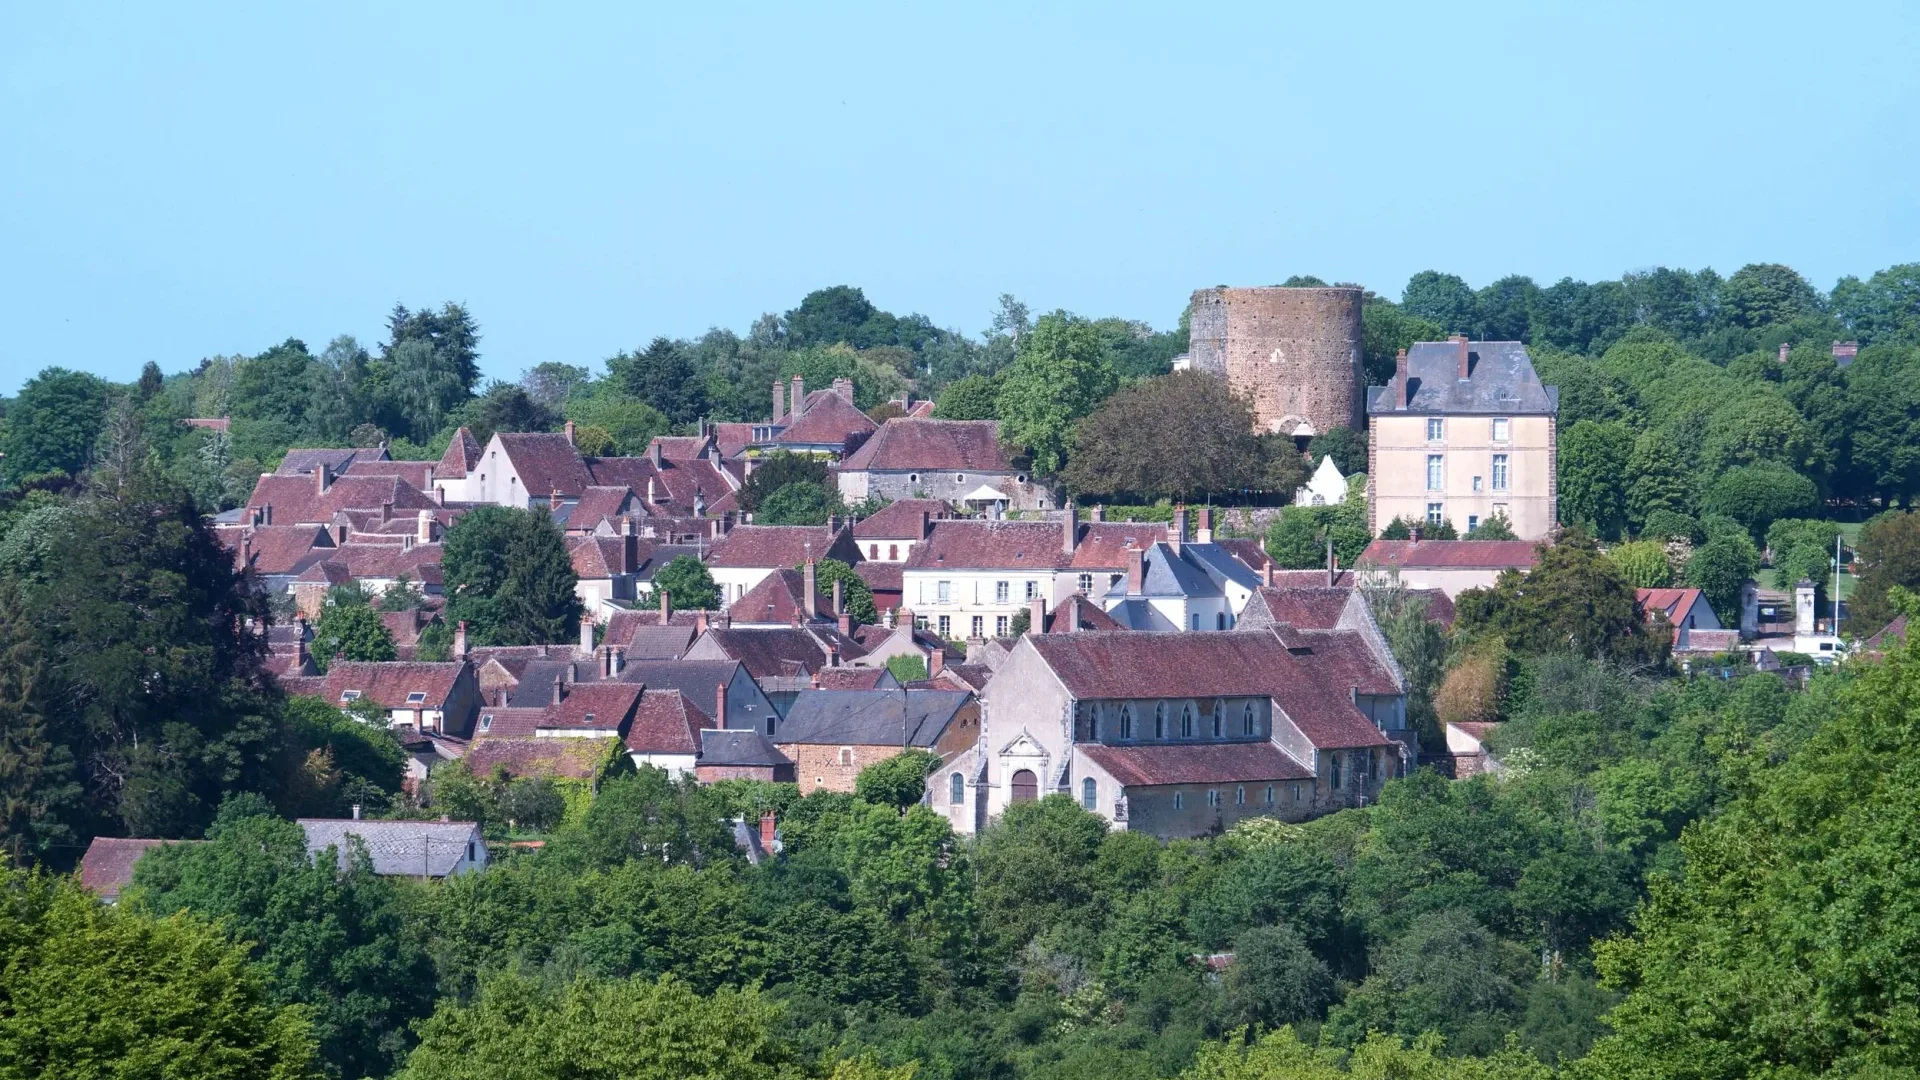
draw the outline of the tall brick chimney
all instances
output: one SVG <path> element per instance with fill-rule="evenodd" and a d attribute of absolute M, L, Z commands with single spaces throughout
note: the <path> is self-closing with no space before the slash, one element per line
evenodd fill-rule
<path fill-rule="evenodd" d="M 465 660 L 469 654 L 467 626 L 466 620 L 459 620 L 456 625 L 453 648 L 454 659 Z"/>
<path fill-rule="evenodd" d="M 1409 373 L 1408 357 L 1406 349 L 1399 349 L 1396 355 L 1396 365 L 1393 388 L 1395 409 L 1405 409 L 1410 402 Z"/>
<path fill-rule="evenodd" d="M 392 521 L 394 505 L 391 499 L 382 502 L 381 508 L 381 517 L 380 519 L 383 524 Z"/>
<path fill-rule="evenodd" d="M 1777 359 L 1780 364 L 1785 364 L 1788 362 L 1791 346 L 1789 342 L 1783 342 L 1779 345 Z"/>
<path fill-rule="evenodd" d="M 551 688 L 551 704 L 555 706 L 562 704 L 565 693 L 565 681 L 557 673 Z"/>
<path fill-rule="evenodd" d="M 837 579 L 833 582 L 832 593 L 832 611 L 836 617 L 845 615 L 847 610 L 845 605 L 844 592 L 844 584 L 842 580 Z"/>
<path fill-rule="evenodd" d="M 929 511 L 921 510 L 919 514 L 918 540 L 925 541 L 930 536 L 931 526 L 931 516 Z"/>
<path fill-rule="evenodd" d="M 727 684 L 722 682 L 716 684 L 714 708 L 714 719 L 716 726 L 723 729 L 727 727 Z"/>
<path fill-rule="evenodd" d="M 251 567 L 253 562 L 252 543 L 252 538 L 250 534 L 243 534 L 241 542 L 241 567 L 243 571 Z"/>
<path fill-rule="evenodd" d="M 783 384 L 781 380 L 775 379 L 772 385 L 772 402 L 771 423 L 776 424 L 782 423 L 784 416 Z"/>
<path fill-rule="evenodd" d="M 550 491 L 548 505 L 549 511 L 557 511 L 560 507 L 563 501 L 561 492 L 556 488 Z"/>
<path fill-rule="evenodd" d="M 1196 542 L 1205 544 L 1212 542 L 1212 518 L 1210 506 L 1204 506 L 1197 511 L 1198 521 L 1196 536 Z"/>
<path fill-rule="evenodd" d="M 582 614 L 580 621 L 579 650 L 588 653 L 592 653 L 595 627 L 595 622 L 591 614 Z"/>
<path fill-rule="evenodd" d="M 416 529 L 416 543 L 432 543 L 434 538 L 435 517 L 433 511 L 427 510 L 422 510 L 418 513 Z"/>
<path fill-rule="evenodd" d="M 836 618 L 840 634 L 849 638 L 853 637 L 853 617 L 851 613 L 846 611 L 841 611 Z"/>
<path fill-rule="evenodd" d="M 1140 596 L 1144 587 L 1144 553 L 1141 549 L 1130 547 L 1127 551 L 1128 564 L 1127 573 L 1127 596 Z"/>
<path fill-rule="evenodd" d="M 928 656 L 929 678 L 937 677 L 943 672 L 945 660 L 944 649 L 940 648 L 931 649 Z"/>
<path fill-rule="evenodd" d="M 1857 356 L 1860 344 L 1856 341 L 1833 341 L 1831 348 L 1831 354 L 1838 367 L 1848 367 Z"/>
<path fill-rule="evenodd" d="M 657 590 L 659 595 L 659 621 L 662 626 L 668 625 L 670 621 L 672 610 L 670 595 L 668 590 L 661 588 Z"/>
<path fill-rule="evenodd" d="M 1182 544 L 1186 542 L 1188 531 L 1188 510 L 1184 504 L 1179 504 L 1175 508 L 1171 525 L 1168 534 L 1170 548 L 1177 554 L 1180 550 Z"/>
<path fill-rule="evenodd" d="M 803 581 L 804 605 L 807 617 L 811 620 L 818 617 L 816 597 L 817 581 L 816 563 L 810 558 L 803 564 Z"/>
<path fill-rule="evenodd" d="M 1457 378 L 1463 380 L 1470 378 L 1470 354 L 1468 344 L 1468 338 L 1464 335 L 1449 335 L 1448 341 L 1456 346 L 1458 361 L 1458 369 Z"/>
<path fill-rule="evenodd" d="M 657 470 L 664 467 L 664 459 L 663 450 L 658 436 L 648 444 L 647 457 L 653 468 Z"/>
<path fill-rule="evenodd" d="M 564 425 L 564 433 L 569 444 L 576 445 L 576 436 L 577 430 L 575 422 L 571 420 L 567 420 Z"/>
<path fill-rule="evenodd" d="M 849 378 L 835 378 L 832 383 L 833 392 L 844 400 L 849 405 L 853 404 L 854 398 L 854 381 Z"/>
<path fill-rule="evenodd" d="M 316 495 L 324 495 L 330 488 L 332 481 L 331 468 L 326 462 L 322 461 L 317 464 L 314 470 L 315 485 Z"/>
<path fill-rule="evenodd" d="M 1064 507 L 1062 542 L 1062 554 L 1071 556 L 1076 549 L 1078 533 L 1078 506 L 1070 497 Z"/>
<path fill-rule="evenodd" d="M 1029 632 L 1033 634 L 1043 633 L 1045 610 L 1045 601 L 1043 596 L 1035 596 L 1028 601 L 1029 611 Z"/>
<path fill-rule="evenodd" d="M 775 812 L 770 809 L 762 813 L 759 824 L 759 833 L 760 845 L 763 851 L 769 854 L 773 853 L 777 832 L 777 820 Z"/>
<path fill-rule="evenodd" d="M 798 418 L 802 413 L 805 407 L 805 390 L 803 378 L 798 373 L 791 377 L 789 413 L 791 417 Z"/>

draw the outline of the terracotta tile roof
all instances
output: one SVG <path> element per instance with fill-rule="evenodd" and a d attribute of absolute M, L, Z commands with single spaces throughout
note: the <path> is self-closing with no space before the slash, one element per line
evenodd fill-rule
<path fill-rule="evenodd" d="M 330 665 L 322 683 L 320 697 L 334 705 L 346 704 L 346 693 L 357 691 L 359 699 L 370 701 L 388 709 L 440 709 L 447 703 L 466 664 L 459 661 L 437 662 L 356 662 L 343 660 Z M 410 700 L 415 693 L 422 695 L 418 700 Z"/>
<path fill-rule="evenodd" d="M 1862 645 L 1864 651 L 1881 651 L 1905 639 L 1907 631 L 1908 619 L 1907 615 L 1898 615 L 1880 630 L 1865 640 Z"/>
<path fill-rule="evenodd" d="M 1740 643 L 1739 631 L 1735 629 L 1696 629 L 1687 630 L 1687 643 L 1683 646 L 1676 642 L 1674 651 L 1689 653 L 1714 653 L 1730 651 L 1736 648 Z"/>
<path fill-rule="evenodd" d="M 676 660 L 682 658 L 694 639 L 694 626 L 688 623 L 663 626 L 635 626 L 625 647 L 625 656 L 628 661 L 655 660 Z"/>
<path fill-rule="evenodd" d="M 791 421 L 776 438 L 777 442 L 791 444 L 851 447 L 877 430 L 874 422 L 852 404 L 830 390 L 819 390 L 806 395 L 804 409 L 798 419 Z"/>
<path fill-rule="evenodd" d="M 701 730 L 712 726 L 709 717 L 678 691 L 670 689 L 650 689 L 645 692 L 632 724 L 625 736 L 625 744 L 629 750 L 640 753 L 667 754 L 697 754 L 701 747 Z"/>
<path fill-rule="evenodd" d="M 460 426 L 434 470 L 435 475 L 442 478 L 465 478 L 479 463 L 483 449 L 467 427 Z"/>
<path fill-rule="evenodd" d="M 824 624 L 814 624 L 803 628 L 744 628 L 710 629 L 704 640 L 710 640 L 729 658 L 740 662 L 754 679 L 803 675 L 829 667 L 829 643 L 838 644 L 842 662 L 866 655 L 866 650 L 851 638 L 841 637 L 835 628 Z"/>
<path fill-rule="evenodd" d="M 276 475 L 261 476 L 246 506 L 249 511 L 265 506 L 271 506 L 271 525 L 286 525 L 330 522 L 336 513 L 350 509 L 379 511 L 384 504 L 391 503 L 396 510 L 438 510 L 439 503 L 399 476 L 341 476 L 332 480 L 326 492 L 318 492 L 316 479 L 311 476 Z"/>
<path fill-rule="evenodd" d="M 296 581 L 338 583 L 340 574 L 344 573 L 347 580 L 394 579 L 404 573 L 414 582 L 427 585 L 441 585 L 442 548 L 440 544 L 415 544 L 410 547 L 392 543 L 366 543 L 351 540 L 327 552 L 325 559 L 300 575 Z"/>
<path fill-rule="evenodd" d="M 1076 569 L 1125 571 L 1128 546 L 1143 548 L 1165 540 L 1166 525 L 1151 523 L 1082 523 L 1078 530 L 1078 541 L 1071 555 L 1063 551 L 1064 528 L 1061 522 L 951 520 L 934 523 L 928 541 L 916 544 L 905 564 L 907 570 L 968 569 Z"/>
<path fill-rule="evenodd" d="M 862 540 L 907 540 L 916 541 L 920 539 L 921 513 L 925 512 L 931 521 L 942 519 L 951 515 L 951 509 L 945 501 L 934 499 L 902 499 L 891 503 L 874 514 L 855 523 L 853 527 L 854 538 Z"/>
<path fill-rule="evenodd" d="M 586 464 L 596 486 L 624 487 L 633 492 L 637 500 L 645 500 L 651 490 L 654 499 L 649 505 L 653 511 L 673 515 L 692 516 L 697 500 L 706 516 L 716 516 L 736 508 L 731 477 L 704 458 L 665 461 L 657 470 L 647 457 L 632 458 L 589 458 Z"/>
<path fill-rule="evenodd" d="M 884 424 L 841 464 L 842 471 L 904 471 L 1006 473 L 1014 471 L 998 439 L 998 421 L 960 421 L 908 418 L 894 418 Z"/>
<path fill-rule="evenodd" d="M 702 436 L 655 436 L 650 443 L 650 447 L 659 446 L 662 458 L 678 461 L 703 457 L 709 445 L 709 438 Z"/>
<path fill-rule="evenodd" d="M 591 530 L 604 519 L 616 518 L 632 509 L 636 499 L 630 488 L 624 485 L 616 486 L 590 486 L 583 491 L 576 504 L 567 509 L 566 527 L 571 530 Z"/>
<path fill-rule="evenodd" d="M 936 408 L 936 402 L 929 400 L 919 400 L 911 403 L 907 408 L 907 417 L 912 418 L 931 418 Z"/>
<path fill-rule="evenodd" d="M 477 777 L 489 777 L 499 770 L 515 777 L 544 777 L 556 779 L 587 780 L 594 777 L 607 746 L 601 739 L 513 737 L 481 739 L 469 749 L 464 758 L 468 769 Z"/>
<path fill-rule="evenodd" d="M 1074 697 L 1081 699 L 1271 697 L 1315 745 L 1324 749 L 1387 744 L 1385 736 L 1357 709 L 1351 697 L 1356 688 L 1393 684 L 1356 635 L 1324 632 L 1305 636 L 1312 653 L 1298 656 L 1272 631 L 1164 633 L 1089 632 L 1026 637 Z"/>
<path fill-rule="evenodd" d="M 309 475 L 323 462 L 337 476 L 356 460 L 372 460 L 385 459 L 387 454 L 384 448 L 294 448 L 288 450 L 281 460 L 275 475 Z"/>
<path fill-rule="evenodd" d="M 432 612 L 419 609 L 397 612 L 380 612 L 380 618 L 392 636 L 397 646 L 410 646 L 417 643 L 421 632 L 435 621 Z"/>
<path fill-rule="evenodd" d="M 1180 784 L 1223 784 L 1310 780 L 1314 774 L 1271 742 L 1253 742 L 1135 746 L 1115 746 L 1093 743 L 1076 744 L 1074 752 L 1085 755 L 1125 787 L 1146 787 Z"/>
<path fill-rule="evenodd" d="M 476 727 L 475 748 L 497 739 L 533 738 L 546 714 L 546 708 L 498 706 L 483 706 Z M 547 738 L 541 742 L 572 742 L 569 740 Z"/>
<path fill-rule="evenodd" d="M 1127 629 L 1114 620 L 1112 616 L 1095 602 L 1085 598 L 1078 598 L 1078 604 L 1074 602 L 1075 598 L 1069 598 L 1068 602 L 1057 606 L 1045 615 L 1043 632 L 1050 634 L 1084 631 L 1123 631 Z M 1069 618 L 1069 614 L 1077 616 L 1077 626 L 1075 618 Z"/>
<path fill-rule="evenodd" d="M 331 536 L 322 525 L 241 526 L 220 526 L 215 529 L 216 538 L 232 553 L 236 570 L 241 569 L 243 550 L 250 553 L 250 566 L 259 574 L 278 575 L 295 574 L 321 560 L 334 546 Z"/>
<path fill-rule="evenodd" d="M 602 643 L 629 647 L 631 653 L 635 633 L 642 627 L 656 627 L 660 625 L 658 606 L 624 611 L 617 611 L 610 615 Z M 693 628 L 699 617 L 698 612 L 676 610 L 671 613 L 669 625 Z"/>
<path fill-rule="evenodd" d="M 595 482 L 573 444 L 564 433 L 518 432 L 494 435 L 518 476 L 525 496 L 543 500 L 556 490 L 564 497 L 576 497 Z"/>
<path fill-rule="evenodd" d="M 889 674 L 885 667 L 857 667 L 843 666 L 836 668 L 829 668 L 813 673 L 819 684 L 819 689 L 830 690 L 876 690 Z"/>
<path fill-rule="evenodd" d="M 796 618 L 806 622 L 810 617 L 805 610 L 803 573 L 784 567 L 770 573 L 746 593 L 731 603 L 726 609 L 732 622 L 752 624 L 789 624 Z M 815 618 L 825 620 L 833 618 L 831 599 L 815 585 Z"/>
<path fill-rule="evenodd" d="M 929 681 L 938 684 L 944 684 L 945 688 L 965 690 L 977 693 L 984 690 L 993 677 L 994 669 L 984 664 L 963 663 L 946 665 L 938 676 Z"/>
<path fill-rule="evenodd" d="M 1362 552 L 1361 561 L 1381 568 L 1396 567 L 1411 567 L 1431 569 L 1531 569 L 1538 560 L 1537 544 L 1530 541 L 1458 541 L 1436 540 L 1412 541 L 1375 540 Z"/>
<path fill-rule="evenodd" d="M 548 706 L 538 727 L 545 729 L 589 731 L 620 731 L 634 715 L 639 704 L 642 688 L 638 683 L 611 682 L 576 682 L 566 692 L 560 704 Z"/>
<path fill-rule="evenodd" d="M 141 856 L 154 848 L 181 842 L 173 840 L 94 837 L 84 855 L 78 868 L 81 885 L 110 903 L 116 901 L 123 888 L 131 882 L 134 866 Z"/>
<path fill-rule="evenodd" d="M 421 461 L 372 460 L 356 460 L 341 471 L 344 476 L 399 476 L 422 492 L 431 491 L 435 463 Z"/>
<path fill-rule="evenodd" d="M 1701 596 L 1701 590 L 1694 588 L 1641 588 L 1636 590 L 1636 600 L 1649 615 L 1655 611 L 1661 612 L 1669 622 L 1677 622 L 1680 614 L 1691 609 Z"/>
<path fill-rule="evenodd" d="M 584 580 L 602 580 L 633 572 L 653 546 L 651 541 L 641 540 L 636 537 L 587 535 L 572 538 L 569 543 L 569 551 L 576 576 Z M 626 564 L 628 539 L 634 540 L 631 565 Z"/>
<path fill-rule="evenodd" d="M 720 422 L 711 425 L 712 436 L 723 457 L 732 458 L 739 456 L 752 442 L 754 424 L 749 422 Z"/>
<path fill-rule="evenodd" d="M 853 569 L 875 594 L 888 593 L 896 599 L 903 593 L 904 563 L 868 562 L 863 561 L 854 565 Z"/>
<path fill-rule="evenodd" d="M 1278 587 L 1301 588 L 1328 587 L 1327 573 L 1325 569 L 1302 570 L 1286 570 L 1275 568 L 1271 573 L 1272 585 Z M 1338 570 L 1333 580 L 1333 587 L 1354 588 L 1356 584 L 1352 570 Z"/>
<path fill-rule="evenodd" d="M 1221 538 L 1216 534 L 1215 543 L 1253 570 L 1257 572 L 1265 565 L 1271 564 L 1272 560 L 1261 547 L 1258 540 L 1246 538 Z"/>
<path fill-rule="evenodd" d="M 711 566 L 729 568 L 779 568 L 800 565 L 809 558 L 820 559 L 847 545 L 846 528 L 835 534 L 826 527 L 743 525 L 735 528 L 713 546 L 707 561 Z"/>
<path fill-rule="evenodd" d="M 1256 591 L 1254 602 L 1262 604 L 1273 622 L 1285 623 L 1299 629 L 1331 629 L 1338 623 L 1353 593 L 1351 588 L 1317 586 L 1313 587 L 1264 587 Z"/>

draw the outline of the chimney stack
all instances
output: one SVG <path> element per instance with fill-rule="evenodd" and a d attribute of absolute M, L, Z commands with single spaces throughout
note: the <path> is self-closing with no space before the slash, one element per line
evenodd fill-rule
<path fill-rule="evenodd" d="M 564 433 L 567 440 L 570 445 L 576 445 L 576 426 L 575 422 L 571 420 L 567 420 L 564 425 Z"/>
<path fill-rule="evenodd" d="M 835 378 L 832 383 L 832 388 L 835 394 L 840 397 L 849 405 L 853 404 L 854 398 L 854 381 L 850 378 Z"/>
<path fill-rule="evenodd" d="M 317 464 L 314 473 L 316 489 L 316 495 L 324 495 L 330 488 L 332 481 L 331 469 L 327 463 L 323 461 Z"/>
<path fill-rule="evenodd" d="M 1777 358 L 1779 363 L 1784 365 L 1788 362 L 1791 346 L 1789 342 L 1783 342 L 1779 345 Z"/>
<path fill-rule="evenodd" d="M 392 500 L 385 500 L 381 506 L 381 520 L 383 524 L 392 521 L 394 507 Z"/>
<path fill-rule="evenodd" d="M 1069 597 L 1066 615 L 1067 622 L 1064 631 L 1070 633 L 1079 632 L 1081 595 L 1077 592 Z"/>
<path fill-rule="evenodd" d="M 1035 596 L 1029 600 L 1029 632 L 1036 635 L 1043 633 L 1045 610 L 1045 601 L 1043 596 Z"/>
<path fill-rule="evenodd" d="M 1098 504 L 1089 511 L 1089 520 L 1096 523 L 1105 521 L 1105 512 L 1104 505 Z"/>
<path fill-rule="evenodd" d="M 659 624 L 663 626 L 668 625 L 671 619 L 672 609 L 670 595 L 668 590 L 662 588 L 657 590 L 659 595 Z"/>
<path fill-rule="evenodd" d="M 614 673 L 613 668 L 613 648 L 609 645 L 602 645 L 597 651 L 600 662 L 601 679 L 610 679 Z"/>
<path fill-rule="evenodd" d="M 832 610 L 837 617 L 847 614 L 844 595 L 844 581 L 837 579 L 833 582 L 832 595 Z"/>
<path fill-rule="evenodd" d="M 1831 349 L 1831 354 L 1838 367 L 1844 368 L 1850 366 L 1857 356 L 1860 344 L 1856 341 L 1833 341 Z"/>
<path fill-rule="evenodd" d="M 1129 547 L 1127 551 L 1128 564 L 1127 575 L 1127 596 L 1139 596 L 1144 590 L 1144 553 L 1140 548 Z"/>
<path fill-rule="evenodd" d="M 1169 530 L 1169 545 L 1176 555 L 1180 550 L 1181 545 L 1186 542 L 1188 531 L 1188 512 L 1185 504 L 1180 504 L 1175 507 L 1173 515 L 1173 520 Z"/>
<path fill-rule="evenodd" d="M 586 653 L 592 652 L 594 645 L 595 622 L 591 614 L 582 614 L 580 622 L 579 651 Z"/>
<path fill-rule="evenodd" d="M 359 804 L 353 804 L 350 808 L 350 819 L 357 821 L 362 819 L 362 806 Z"/>
<path fill-rule="evenodd" d="M 1196 536 L 1196 543 L 1212 543 L 1212 521 L 1210 505 L 1198 509 L 1198 526 Z"/>
<path fill-rule="evenodd" d="M 771 423 L 776 424 L 782 423 L 784 416 L 783 382 L 776 378 L 772 385 L 772 404 Z"/>
<path fill-rule="evenodd" d="M 817 690 L 821 689 L 821 683 L 818 671 L 810 673 L 809 681 L 809 688 L 813 690 Z"/>
<path fill-rule="evenodd" d="M 1464 335 L 1449 335 L 1448 341 L 1456 346 L 1458 361 L 1458 379 L 1464 380 L 1470 378 L 1470 354 L 1468 346 L 1468 338 Z"/>
<path fill-rule="evenodd" d="M 623 516 L 620 520 L 621 565 L 621 574 L 631 574 L 636 571 L 638 562 L 637 537 L 634 532 L 632 517 Z"/>
<path fill-rule="evenodd" d="M 446 497 L 445 488 L 437 485 L 434 488 L 433 496 L 437 505 L 444 506 Z"/>
<path fill-rule="evenodd" d="M 928 656 L 928 666 L 930 678 L 937 677 L 943 672 L 945 660 L 943 648 L 936 648 L 931 650 Z"/>
<path fill-rule="evenodd" d="M 555 706 L 562 704 L 565 694 L 565 680 L 557 673 L 551 688 L 551 704 Z"/>
<path fill-rule="evenodd" d="M 453 648 L 454 658 L 460 660 L 465 660 L 469 654 L 467 624 L 466 620 L 459 620 L 456 625 Z"/>
<path fill-rule="evenodd" d="M 810 558 L 803 564 L 803 580 L 804 602 L 806 614 L 809 620 L 817 618 L 818 614 L 816 598 L 817 580 L 816 563 Z"/>
<path fill-rule="evenodd" d="M 844 636 L 849 638 L 853 637 L 853 615 L 849 612 L 841 611 L 837 618 L 839 632 Z"/>
<path fill-rule="evenodd" d="M 612 651 L 612 670 L 615 675 L 619 675 L 624 669 L 624 647 L 615 646 Z"/>
<path fill-rule="evenodd" d="M 433 511 L 428 510 L 422 510 L 418 513 L 416 540 L 420 543 L 432 543 L 434 538 L 435 519 Z"/>
<path fill-rule="evenodd" d="M 805 407 L 805 395 L 804 382 L 801 375 L 796 374 L 791 377 L 791 385 L 789 411 L 789 415 L 794 418 L 798 418 L 802 413 Z"/>
<path fill-rule="evenodd" d="M 1069 497 L 1064 508 L 1062 542 L 1062 555 L 1072 556 L 1076 548 L 1078 535 L 1078 508 L 1074 500 Z"/>
<path fill-rule="evenodd" d="M 649 442 L 647 450 L 647 457 L 653 468 L 657 470 L 664 467 L 664 458 L 663 449 L 658 437 Z"/>
<path fill-rule="evenodd" d="M 307 648 L 305 636 L 306 627 L 304 620 L 300 620 L 296 625 L 294 667 L 297 673 L 304 671 L 307 663 Z"/>
<path fill-rule="evenodd" d="M 708 615 L 706 609 L 700 609 L 696 614 L 695 626 L 696 630 L 696 635 L 704 635 L 709 629 Z"/>
<path fill-rule="evenodd" d="M 772 854 L 776 840 L 777 828 L 775 811 L 767 810 L 760 815 L 759 832 L 760 844 L 764 853 Z"/>
<path fill-rule="evenodd" d="M 1396 368 L 1394 385 L 1396 401 L 1395 408 L 1404 410 L 1410 402 L 1411 392 L 1409 385 L 1409 368 L 1407 350 L 1399 349 L 1396 355 Z"/>
<path fill-rule="evenodd" d="M 241 564 L 242 570 L 250 568 L 253 560 L 251 533 L 242 535 L 241 546 Z"/>
<path fill-rule="evenodd" d="M 837 641 L 829 641 L 828 646 L 828 666 L 834 668 L 839 668 L 841 665 L 841 656 L 839 646 Z"/>
<path fill-rule="evenodd" d="M 923 541 L 929 538 L 931 527 L 931 514 L 923 509 L 919 514 L 918 540 Z"/>
<path fill-rule="evenodd" d="M 1272 563 L 1270 559 L 1262 562 L 1260 570 L 1260 575 L 1263 587 L 1271 587 L 1273 583 L 1272 572 Z"/>
<path fill-rule="evenodd" d="M 1337 574 L 1337 563 L 1332 539 L 1330 535 L 1326 538 L 1326 552 L 1327 586 L 1330 588 L 1335 586 Z"/>
<path fill-rule="evenodd" d="M 716 683 L 714 707 L 714 720 L 718 728 L 726 729 L 728 721 L 727 696 L 728 688 L 726 682 Z"/>

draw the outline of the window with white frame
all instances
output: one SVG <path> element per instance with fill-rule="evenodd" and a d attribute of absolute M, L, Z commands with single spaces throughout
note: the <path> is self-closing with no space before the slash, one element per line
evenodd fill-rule
<path fill-rule="evenodd" d="M 850 766 L 853 762 L 853 751 L 851 747 L 844 746 L 839 749 L 838 759 L 841 766 Z"/>
<path fill-rule="evenodd" d="M 1035 581 L 1030 580 L 1025 583 L 1024 599 L 1030 601 L 1039 596 L 1039 583 Z"/>
<path fill-rule="evenodd" d="M 1441 441 L 1444 437 L 1444 421 L 1439 418 L 1429 418 L 1426 423 L 1428 441 Z"/>
<path fill-rule="evenodd" d="M 1444 482 L 1444 455 L 1427 455 L 1426 462 L 1426 490 L 1435 491 L 1443 490 Z"/>
<path fill-rule="evenodd" d="M 996 581 L 994 588 L 994 594 L 995 602 L 1004 604 L 1010 602 L 1010 583 L 1007 581 Z"/>
<path fill-rule="evenodd" d="M 1491 433 L 1492 441 L 1502 443 L 1510 441 L 1510 420 L 1506 418 L 1494 418 L 1491 422 Z"/>
<path fill-rule="evenodd" d="M 1444 519 L 1444 508 L 1442 503 L 1427 503 L 1427 520 L 1430 525 L 1438 526 Z"/>
<path fill-rule="evenodd" d="M 1246 790 L 1244 786 L 1238 786 L 1236 789 L 1236 798 L 1235 802 L 1237 806 L 1244 806 L 1246 802 Z"/>
<path fill-rule="evenodd" d="M 1087 573 L 1083 573 L 1078 576 L 1077 586 L 1080 593 L 1084 595 L 1091 595 L 1093 584 L 1092 574 Z"/>
<path fill-rule="evenodd" d="M 1469 534 L 1476 529 L 1479 523 L 1479 517 L 1476 515 L 1469 515 L 1467 520 L 1468 528 Z"/>
<path fill-rule="evenodd" d="M 971 622 L 971 637 L 976 639 L 984 637 L 984 616 L 973 616 Z"/>
<path fill-rule="evenodd" d="M 939 615 L 937 621 L 937 634 L 944 640 L 950 638 L 951 634 L 951 617 L 946 615 Z"/>
<path fill-rule="evenodd" d="M 947 580 L 936 581 L 936 600 L 940 603 L 950 603 L 952 596 L 952 582 Z"/>
<path fill-rule="evenodd" d="M 1010 632 L 1010 617 L 1003 615 L 996 617 L 995 624 L 995 636 L 1003 638 L 1008 636 Z"/>
<path fill-rule="evenodd" d="M 1498 491 L 1504 491 L 1509 489 L 1509 454 L 1494 454 L 1492 462 L 1492 489 Z"/>

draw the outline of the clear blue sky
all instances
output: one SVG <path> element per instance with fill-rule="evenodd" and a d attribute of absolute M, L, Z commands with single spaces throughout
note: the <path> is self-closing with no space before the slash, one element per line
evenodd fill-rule
<path fill-rule="evenodd" d="M 316 349 L 339 332 L 377 341 L 389 306 L 465 301 L 481 323 L 487 374 L 506 377 L 545 359 L 589 364 L 652 337 L 747 325 L 824 284 L 857 283 L 877 305 L 977 334 L 1003 290 L 1032 305 L 1172 324 L 1195 286 L 1274 283 L 1296 272 L 1361 282 L 1395 297 L 1412 271 L 1446 268 L 1477 286 L 1509 272 L 1598 279 L 1657 264 L 1732 270 L 1749 261 L 1789 262 L 1820 285 L 1920 256 L 1920 6 L 1909 3 L 1056 4 L 676 4 L 253 4 L 0 5 L 0 394 L 52 363 L 128 380 L 150 358 L 170 372 L 298 335 Z"/>

